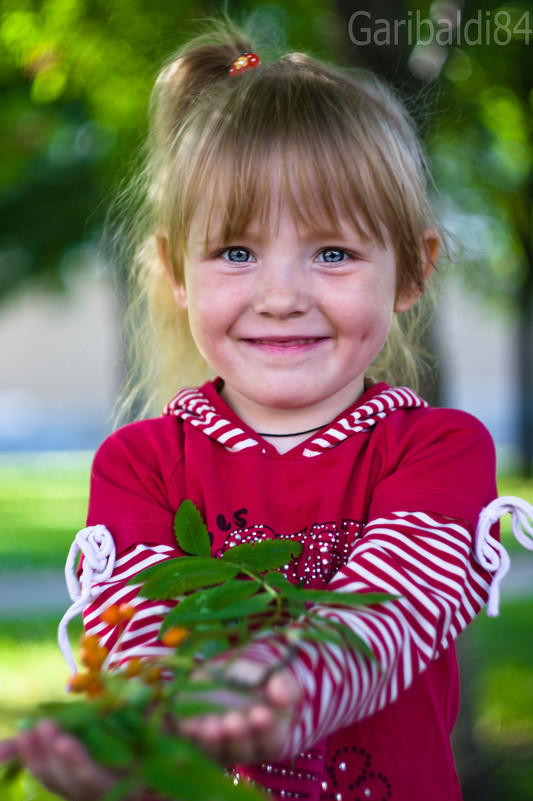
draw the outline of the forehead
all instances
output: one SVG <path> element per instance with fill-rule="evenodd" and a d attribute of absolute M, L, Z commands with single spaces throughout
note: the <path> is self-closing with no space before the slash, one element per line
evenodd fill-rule
<path fill-rule="evenodd" d="M 361 207 L 353 193 L 344 192 L 311 169 L 294 159 L 287 159 L 278 154 L 254 174 L 242 176 L 237 166 L 219 170 L 212 180 L 209 191 L 198 201 L 196 212 L 192 217 L 188 239 L 228 243 L 236 237 L 246 234 L 275 236 L 287 218 L 291 218 L 301 235 L 306 236 L 343 238 L 349 233 L 365 241 L 373 237 L 383 246 L 385 225 L 367 206 Z"/>

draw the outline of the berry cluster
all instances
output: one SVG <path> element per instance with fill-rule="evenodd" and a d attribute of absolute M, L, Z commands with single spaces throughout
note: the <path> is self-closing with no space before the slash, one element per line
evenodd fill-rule
<path fill-rule="evenodd" d="M 82 672 L 78 672 L 71 676 L 68 682 L 67 688 L 69 692 L 84 693 L 91 698 L 101 696 L 105 690 L 104 676 L 103 671 L 109 652 L 105 647 L 100 645 L 98 637 L 94 635 L 84 635 L 81 639 L 81 650 L 80 659 L 86 670 Z M 124 670 L 124 675 L 128 678 L 139 676 L 145 684 L 156 685 L 162 680 L 163 668 L 149 661 L 144 661 L 138 658 L 132 658 L 127 664 Z M 128 604 L 112 604 L 100 616 L 100 621 L 108 625 L 120 627 L 119 636 L 135 615 L 135 608 Z M 174 626 L 167 629 L 160 639 L 163 645 L 175 649 L 188 637 L 189 630 L 180 626 Z"/>

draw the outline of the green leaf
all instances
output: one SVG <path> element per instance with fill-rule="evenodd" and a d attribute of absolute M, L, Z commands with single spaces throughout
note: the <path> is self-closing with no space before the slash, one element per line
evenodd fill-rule
<path fill-rule="evenodd" d="M 68 702 L 53 702 L 42 704 L 38 706 L 39 717 L 53 717 L 59 724 L 63 728 L 73 733 L 81 730 L 85 725 L 93 723 L 98 726 L 99 714 L 99 710 L 96 703 L 89 703 L 85 700 Z M 29 725 L 35 725 L 38 719 L 33 719 Z"/>
<path fill-rule="evenodd" d="M 365 641 L 350 628 L 346 625 L 340 622 L 314 614 L 309 614 L 315 630 L 325 634 L 325 639 L 329 639 L 336 632 L 338 637 L 338 641 L 341 646 L 349 646 L 364 653 L 366 657 L 372 661 L 376 662 L 376 657 Z M 307 636 L 304 632 L 304 638 Z"/>
<path fill-rule="evenodd" d="M 126 742 L 134 744 L 144 739 L 146 724 L 143 713 L 146 705 L 145 703 L 140 710 L 127 707 L 119 708 L 115 710 L 110 714 L 106 714 L 105 719 L 105 726 L 110 733 L 118 737 L 123 738 Z"/>
<path fill-rule="evenodd" d="M 255 570 L 262 572 L 281 567 L 290 562 L 295 557 L 299 556 L 304 547 L 299 543 L 288 540 L 276 539 L 265 539 L 258 542 L 241 544 L 224 552 L 221 559 L 230 562 L 248 570 Z"/>
<path fill-rule="evenodd" d="M 102 797 L 101 801 L 121 801 L 131 795 L 138 787 L 138 780 L 136 776 L 128 776 L 123 778 Z"/>
<path fill-rule="evenodd" d="M 125 743 L 122 737 L 110 732 L 104 721 L 99 724 L 91 723 L 83 727 L 77 734 L 88 749 L 94 760 L 102 764 L 118 768 L 125 768 L 132 764 L 134 757 L 134 753 L 130 746 Z"/>
<path fill-rule="evenodd" d="M 218 609 L 223 608 L 231 604 L 239 603 L 255 593 L 260 587 L 259 582 L 251 580 L 232 579 L 227 581 L 200 594 L 197 602 L 210 609 Z"/>
<path fill-rule="evenodd" d="M 203 715 L 207 713 L 226 712 L 227 708 L 222 704 L 202 698 L 186 697 L 188 698 L 178 698 L 173 702 L 171 710 L 172 714 L 180 718 Z"/>
<path fill-rule="evenodd" d="M 287 588 L 292 589 L 293 585 L 285 575 L 285 574 L 279 571 L 275 570 L 267 573 L 263 576 L 264 583 L 277 590 L 283 592 Z"/>
<path fill-rule="evenodd" d="M 180 505 L 175 516 L 174 528 L 177 541 L 181 549 L 186 553 L 198 556 L 211 556 L 211 547 L 209 534 L 202 517 L 199 511 L 191 500 L 186 499 Z"/>
<path fill-rule="evenodd" d="M 156 576 L 164 577 L 167 575 L 174 574 L 178 567 L 177 563 L 183 560 L 192 559 L 192 557 L 176 557 L 151 566 L 141 571 L 128 580 L 127 585 L 136 585 L 141 584 Z"/>
<path fill-rule="evenodd" d="M 218 585 L 192 593 L 179 602 L 179 613 L 176 613 L 178 620 L 188 619 L 192 615 L 199 614 L 201 620 L 215 619 L 208 610 L 219 610 L 230 605 L 239 604 L 258 591 L 260 586 L 258 582 L 235 579 L 229 579 Z M 180 646 L 180 654 L 190 653 L 192 647 L 191 640 L 196 641 L 195 635 L 202 635 L 202 631 L 195 628 Z M 169 618 L 168 614 L 160 630 L 160 636 L 172 625 L 170 621 L 174 619 L 174 615 Z M 202 638 L 205 642 L 206 637 L 204 631 Z"/>
<path fill-rule="evenodd" d="M 4 763 L 0 763 L 0 786 L 4 784 L 9 784 L 17 778 L 24 769 L 24 765 L 18 759 L 12 759 Z"/>
<path fill-rule="evenodd" d="M 186 640 L 179 645 L 179 654 L 180 658 L 189 656 L 197 661 L 197 656 L 207 659 L 230 649 L 230 636 L 233 631 L 222 625 L 215 626 L 208 624 L 206 627 L 198 625 L 190 632 Z M 161 635 L 165 630 L 163 625 L 161 629 Z"/>
<path fill-rule="evenodd" d="M 235 577 L 239 571 L 238 566 L 222 562 L 222 560 L 210 557 L 181 557 L 160 566 L 160 571 L 155 571 L 144 583 L 140 592 L 143 597 L 155 600 L 169 599 L 176 598 L 188 592 L 204 587 L 209 587 Z M 141 572 L 136 578 L 137 582 L 145 580 Z"/>
<path fill-rule="evenodd" d="M 198 623 L 209 621 L 210 622 L 238 620 L 262 613 L 272 604 L 272 598 L 266 593 L 260 593 L 219 610 L 202 607 L 198 607 L 190 609 L 184 608 L 184 604 L 179 604 L 168 613 L 162 627 L 162 631 L 173 625 L 179 625 L 188 628 Z"/>
<path fill-rule="evenodd" d="M 303 589 L 301 585 L 295 586 L 291 585 L 290 588 L 286 588 L 283 593 L 286 598 L 313 604 L 321 604 L 333 607 L 357 607 L 367 605 L 382 603 L 389 600 L 398 598 L 398 596 L 384 593 L 354 593 L 323 590 Z"/>
<path fill-rule="evenodd" d="M 232 644 L 230 641 L 228 636 L 222 640 L 222 637 L 206 639 L 197 649 L 196 655 L 206 660 L 210 659 L 229 650 Z"/>
<path fill-rule="evenodd" d="M 231 781 L 222 773 L 222 768 L 212 762 L 192 743 L 175 737 L 169 742 L 170 738 L 158 736 L 153 745 L 153 752 L 143 759 L 141 768 L 145 782 L 149 787 L 171 798 L 181 801 L 261 801 L 264 797 L 247 785 L 234 786 Z"/>
<path fill-rule="evenodd" d="M 290 596 L 284 599 L 284 606 L 287 610 L 291 620 L 296 620 L 302 615 L 307 614 L 307 607 L 305 601 L 301 602 L 296 596 Z"/>

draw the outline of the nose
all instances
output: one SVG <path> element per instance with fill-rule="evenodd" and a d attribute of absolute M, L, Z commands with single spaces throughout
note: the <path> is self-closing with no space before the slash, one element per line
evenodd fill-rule
<path fill-rule="evenodd" d="M 297 259 L 288 258 L 278 258 L 267 264 L 262 265 L 257 278 L 255 297 L 255 310 L 258 314 L 267 315 L 281 319 L 297 315 L 303 315 L 311 306 L 311 295 L 309 281 Z"/>

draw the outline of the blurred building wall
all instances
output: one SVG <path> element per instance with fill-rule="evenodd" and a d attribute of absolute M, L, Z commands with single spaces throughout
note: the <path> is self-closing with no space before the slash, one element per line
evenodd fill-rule
<path fill-rule="evenodd" d="M 500 308 L 482 301 L 479 295 L 467 292 L 460 280 L 451 273 L 442 282 L 439 288 L 439 298 L 435 317 L 443 375 L 443 405 L 465 410 L 479 418 L 489 429 L 496 443 L 500 467 L 510 467 L 519 461 L 518 404 L 518 386 L 517 331 L 516 322 Z"/>
<path fill-rule="evenodd" d="M 0 306 L 0 450 L 53 450 L 94 448 L 110 429 L 110 416 L 116 395 L 119 371 L 117 311 L 109 281 L 105 276 L 83 272 L 70 281 L 69 289 L 61 294 L 43 291 L 34 285 Z"/>

